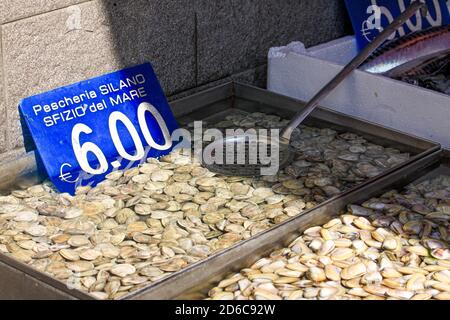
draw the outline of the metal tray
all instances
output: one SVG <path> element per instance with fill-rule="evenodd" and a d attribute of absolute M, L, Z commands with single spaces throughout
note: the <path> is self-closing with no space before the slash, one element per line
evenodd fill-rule
<path fill-rule="evenodd" d="M 238 248 L 230 249 L 203 261 L 194 269 L 167 280 L 165 283 L 157 285 L 135 298 L 158 299 L 158 296 L 164 296 L 164 298 L 189 300 L 206 298 L 209 289 L 229 275 L 237 272 L 251 265 L 274 250 L 285 247 L 299 236 L 307 229 L 314 226 L 321 225 L 343 212 L 348 204 L 359 204 L 393 189 L 401 190 L 405 186 L 411 183 L 418 183 L 424 180 L 431 179 L 443 174 L 450 175 L 450 150 L 441 150 L 402 168 L 393 173 L 365 186 L 354 192 L 348 192 L 340 198 L 330 202 L 326 205 L 312 210 L 308 213 L 295 217 L 287 223 L 276 226 L 240 244 Z M 181 291 L 186 282 L 193 286 Z M 171 289 L 178 288 L 178 292 Z"/>
<path fill-rule="evenodd" d="M 161 297 L 169 299 L 180 299 L 187 300 L 202 299 L 206 297 L 209 290 L 226 277 L 251 265 L 274 250 L 285 247 L 299 236 L 307 229 L 314 226 L 322 225 L 343 211 L 348 204 L 359 204 L 393 189 L 401 190 L 405 186 L 413 182 L 418 183 L 424 180 L 431 179 L 443 174 L 450 175 L 450 150 L 442 150 L 427 156 L 392 173 L 364 186 L 353 192 L 347 192 L 339 198 L 309 212 L 296 217 L 284 224 L 276 226 L 240 244 L 238 248 L 230 249 L 206 260 L 201 262 L 195 269 L 189 270 L 166 281 L 135 297 L 139 299 L 157 299 Z M 184 284 L 189 282 L 191 288 Z"/>
<path fill-rule="evenodd" d="M 311 126 L 332 128 L 338 131 L 350 131 L 361 135 L 370 141 L 386 147 L 393 147 L 412 155 L 408 161 L 360 184 L 287 221 L 251 239 L 241 242 L 146 287 L 127 295 L 122 299 L 167 299 L 191 296 L 183 294 L 191 289 L 220 277 L 231 270 L 230 266 L 237 268 L 250 262 L 268 250 L 273 249 L 274 243 L 286 243 L 294 231 L 305 229 L 308 225 L 324 222 L 328 216 L 347 203 L 367 195 L 370 189 L 374 193 L 388 181 L 392 182 L 399 178 L 399 172 L 406 172 L 412 166 L 428 166 L 431 157 L 438 162 L 436 152 L 441 148 L 438 144 L 323 108 L 317 108 L 304 123 Z M 250 86 L 231 82 L 171 103 L 172 110 L 182 125 L 194 120 L 209 119 L 220 119 L 232 112 L 255 111 L 270 113 L 289 118 L 305 104 L 300 101 Z M 87 293 L 74 289 L 67 288 L 66 284 L 9 257 L 0 253 L 0 298 L 5 299 L 95 299 Z M 34 154 L 30 153 L 10 162 L 0 165 L 0 194 L 7 194 L 12 190 L 28 187 L 43 180 L 45 176 L 37 170 Z"/>
<path fill-rule="evenodd" d="M 355 203 L 359 204 L 371 198 L 393 189 L 401 189 L 406 185 L 412 182 L 416 183 L 442 175 L 450 175 L 450 150 L 441 150 L 404 167 L 399 170 L 372 183 L 366 185 L 353 192 L 348 192 L 338 199 L 332 201 L 326 205 L 312 210 L 308 213 L 295 217 L 287 223 L 276 226 L 240 244 L 238 248 L 229 249 L 200 263 L 196 268 L 175 276 L 161 284 L 157 284 L 152 288 L 133 297 L 139 299 L 156 299 L 160 298 L 192 300 L 205 298 L 209 290 L 222 279 L 247 267 L 274 250 L 285 247 L 299 236 L 308 228 L 326 223 L 333 217 L 338 215 L 349 204 Z"/>

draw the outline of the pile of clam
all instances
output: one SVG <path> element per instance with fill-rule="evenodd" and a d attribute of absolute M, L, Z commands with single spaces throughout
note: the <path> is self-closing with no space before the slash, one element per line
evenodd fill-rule
<path fill-rule="evenodd" d="M 197 161 L 177 150 L 159 160 L 151 159 L 138 167 L 123 171 L 112 172 L 97 187 L 79 187 L 75 196 L 58 193 L 49 182 L 13 192 L 9 195 L 0 197 L 0 253 L 8 254 L 23 262 L 99 299 L 117 299 L 163 278 L 214 253 L 286 220 L 358 183 L 408 159 L 409 155 L 373 144 L 354 134 L 303 126 L 296 133 L 294 146 L 299 150 L 295 162 L 277 175 L 258 179 L 219 176 L 200 166 Z M 232 115 L 218 124 L 221 128 L 237 126 L 247 128 L 256 124 L 268 127 L 282 127 L 286 122 L 277 117 L 256 113 L 248 115 Z"/>
<path fill-rule="evenodd" d="M 251 266 L 223 280 L 214 288 L 209 291 L 210 298 L 215 299 L 263 300 L 286 299 L 292 300 L 303 299 L 402 299 L 424 300 L 429 299 L 450 300 L 450 253 L 449 249 L 450 189 L 450 176 L 441 176 L 418 184 L 408 186 L 404 192 L 391 191 L 360 205 L 349 205 L 347 212 L 323 225 L 309 228 L 286 248 L 274 251 L 267 257 L 260 259 Z"/>
<path fill-rule="evenodd" d="M 296 178 L 312 192 L 303 191 L 308 198 L 321 202 L 328 197 L 335 195 L 341 191 L 367 179 L 375 176 L 408 160 L 410 155 L 393 148 L 387 148 L 370 142 L 356 134 L 347 132 L 341 133 L 328 128 L 322 129 L 303 125 L 293 131 L 291 146 L 296 150 L 297 154 L 294 162 L 284 170 L 284 175 L 272 177 L 266 177 L 266 181 L 277 183 L 285 177 Z M 240 128 L 247 129 L 251 128 L 280 129 L 284 128 L 289 121 L 274 115 L 268 115 L 261 113 L 253 113 L 249 114 L 231 114 L 225 120 L 210 125 L 215 128 Z"/>

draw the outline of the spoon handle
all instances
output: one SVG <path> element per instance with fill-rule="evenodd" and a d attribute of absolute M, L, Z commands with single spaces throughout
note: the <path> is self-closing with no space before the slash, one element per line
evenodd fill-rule
<path fill-rule="evenodd" d="M 302 122 L 318 105 L 322 100 L 326 97 L 344 80 L 356 69 L 381 45 L 400 27 L 412 16 L 420 9 L 426 5 L 420 1 L 415 1 L 400 15 L 388 26 L 369 44 L 350 62 L 329 82 L 308 102 L 302 110 L 297 113 L 287 126 L 281 133 L 281 138 L 289 141 L 291 137 L 293 130 L 299 126 Z"/>

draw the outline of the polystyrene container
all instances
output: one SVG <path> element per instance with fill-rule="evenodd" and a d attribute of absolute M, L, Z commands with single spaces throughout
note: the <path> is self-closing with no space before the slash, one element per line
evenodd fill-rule
<path fill-rule="evenodd" d="M 450 96 L 378 75 L 357 70 L 321 103 L 322 106 L 418 136 L 435 141 L 448 148 L 450 147 Z M 307 101 L 324 85 L 348 62 L 357 54 L 356 42 L 353 36 L 347 36 L 306 50 L 301 42 L 295 42 L 283 47 L 272 48 L 269 53 L 268 78 L 268 89 L 275 92 Z"/>

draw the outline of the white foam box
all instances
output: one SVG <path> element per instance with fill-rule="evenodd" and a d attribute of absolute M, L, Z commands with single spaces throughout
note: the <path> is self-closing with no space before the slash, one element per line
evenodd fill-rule
<path fill-rule="evenodd" d="M 443 147 L 450 148 L 450 96 L 378 75 L 356 70 L 332 93 L 320 104 L 328 108 L 418 136 L 440 143 Z M 268 74 L 268 86 L 269 90 L 306 101 L 313 97 L 315 93 L 338 73 L 357 53 L 356 43 L 354 37 L 348 36 L 306 50 L 301 42 L 294 42 L 284 47 L 271 48 L 269 53 Z"/>

